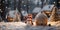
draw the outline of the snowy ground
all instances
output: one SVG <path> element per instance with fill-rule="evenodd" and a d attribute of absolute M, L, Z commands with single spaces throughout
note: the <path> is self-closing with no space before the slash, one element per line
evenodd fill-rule
<path fill-rule="evenodd" d="M 58 26 L 50 26 L 52 27 L 46 26 L 30 26 L 22 22 L 10 22 L 6 23 L 8 22 L 3 23 L 5 22 L 0 22 L 0 30 L 60 30 L 60 27 Z M 58 24 L 57 23 L 57 25 L 58 25 Z"/>

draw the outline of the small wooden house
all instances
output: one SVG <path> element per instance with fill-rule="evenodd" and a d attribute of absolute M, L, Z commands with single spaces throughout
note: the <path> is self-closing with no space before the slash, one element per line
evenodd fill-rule
<path fill-rule="evenodd" d="M 40 25 L 45 26 L 47 25 L 48 18 L 45 14 L 41 13 L 38 13 L 36 17 L 35 16 L 35 20 L 36 26 L 42 26 Z"/>

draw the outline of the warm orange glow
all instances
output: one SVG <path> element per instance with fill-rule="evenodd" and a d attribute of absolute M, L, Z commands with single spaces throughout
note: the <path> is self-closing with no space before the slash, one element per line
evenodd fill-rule
<path fill-rule="evenodd" d="M 27 23 L 32 25 L 32 14 L 28 14 L 27 19 Z"/>
<path fill-rule="evenodd" d="M 57 22 L 48 22 L 47 26 L 49 24 L 51 24 L 52 26 L 56 25 Z"/>
<path fill-rule="evenodd" d="M 14 19 L 9 19 L 12 20 Z"/>
<path fill-rule="evenodd" d="M 37 23 L 33 22 L 33 26 L 36 26 L 36 24 Z"/>

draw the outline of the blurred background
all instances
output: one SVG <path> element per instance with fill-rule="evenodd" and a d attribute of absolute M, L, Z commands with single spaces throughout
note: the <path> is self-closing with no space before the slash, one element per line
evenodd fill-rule
<path fill-rule="evenodd" d="M 57 0 L 0 0 L 0 17 L 3 21 L 7 21 L 6 18 L 10 14 L 8 13 L 9 11 L 15 11 L 15 10 L 18 11 L 18 12 L 21 15 L 21 20 L 24 20 L 24 17 L 27 16 L 27 14 L 32 14 L 34 19 L 37 13 L 39 13 L 39 12 L 48 11 L 51 12 L 52 10 L 51 10 L 54 6 L 53 5 L 54 5 L 56 6 L 59 7 L 59 5 L 56 5 L 57 3 L 54 2 L 57 2 Z M 49 14 L 47 14 L 49 18 Z M 12 14 L 13 12 L 11 13 Z M 13 16 L 13 15 L 10 15 Z M 54 3 L 55 3 L 55 4 Z"/>

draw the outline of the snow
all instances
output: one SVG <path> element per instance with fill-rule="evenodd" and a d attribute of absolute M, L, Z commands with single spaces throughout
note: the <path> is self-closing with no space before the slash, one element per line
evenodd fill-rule
<path fill-rule="evenodd" d="M 19 13 L 18 10 L 10 10 L 6 15 L 6 16 L 10 15 L 9 16 L 14 18 L 15 16 L 16 18 L 16 14 Z"/>
<path fill-rule="evenodd" d="M 50 10 L 51 11 L 54 6 L 55 5 L 45 5 L 42 9 L 39 7 L 35 7 L 32 12 L 32 13 L 36 13 L 46 10 Z M 50 8 L 49 9 L 49 7 L 50 7 Z"/>
<path fill-rule="evenodd" d="M 54 5 L 45 5 L 42 10 L 52 10 L 52 9 Z M 50 7 L 50 8 L 49 9 L 49 7 Z"/>
<path fill-rule="evenodd" d="M 27 16 L 29 14 L 25 11 L 21 11 L 23 16 Z"/>
<path fill-rule="evenodd" d="M 32 12 L 33 13 L 37 13 L 41 11 L 41 8 L 39 7 L 35 7 Z"/>
<path fill-rule="evenodd" d="M 9 13 L 10 17 L 15 17 L 15 16 L 14 12 L 16 11 L 10 11 Z"/>
<path fill-rule="evenodd" d="M 60 27 L 50 26 L 52 27 L 46 26 L 31 26 L 26 24 L 22 22 L 0 22 L 0 30 L 60 30 Z"/>
<path fill-rule="evenodd" d="M 36 17 L 41 16 L 39 17 L 43 16 L 46 16 L 46 14 L 42 13 L 39 12 L 36 16 Z"/>

